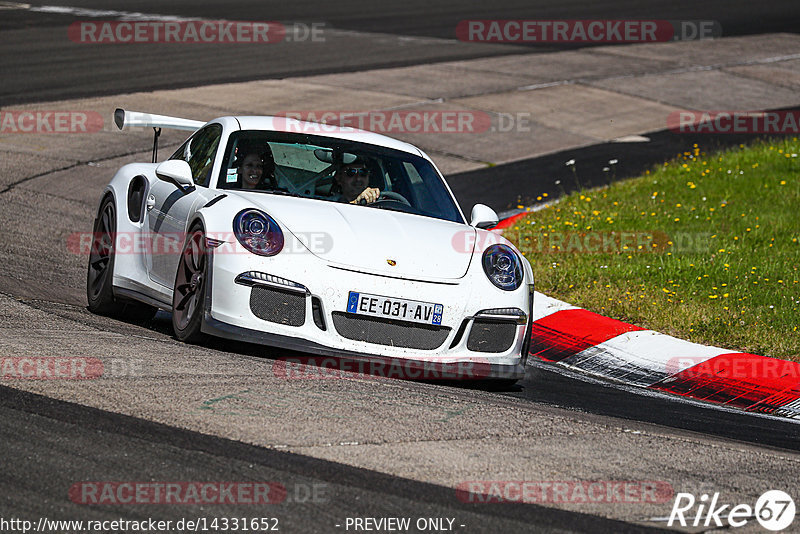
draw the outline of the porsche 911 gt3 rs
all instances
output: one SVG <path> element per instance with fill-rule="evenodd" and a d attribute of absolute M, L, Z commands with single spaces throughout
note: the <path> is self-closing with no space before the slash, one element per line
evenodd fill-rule
<path fill-rule="evenodd" d="M 486 205 L 475 205 L 468 223 L 436 165 L 419 148 L 385 136 L 352 128 L 336 128 L 279 117 L 259 116 L 224 116 L 207 123 L 117 109 L 115 121 L 119 127 L 143 127 L 162 128 L 182 129 L 194 132 L 166 161 L 147 163 L 131 163 L 120 168 L 102 194 L 95 222 L 87 277 L 87 296 L 91 311 L 104 314 L 132 313 L 150 315 L 158 308 L 171 312 L 176 338 L 195 343 L 210 335 L 329 356 L 399 359 L 410 362 L 473 363 L 485 366 L 481 378 L 514 380 L 523 377 L 532 324 L 533 276 L 529 262 L 503 237 L 486 229 L 497 224 L 497 214 Z M 362 180 L 364 194 L 348 194 L 349 178 Z"/>

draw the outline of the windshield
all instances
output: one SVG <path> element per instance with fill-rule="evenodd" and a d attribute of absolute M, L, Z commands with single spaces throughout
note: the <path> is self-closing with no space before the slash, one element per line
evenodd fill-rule
<path fill-rule="evenodd" d="M 260 131 L 240 131 L 231 135 L 225 153 L 218 184 L 219 189 L 240 189 L 268 194 L 291 195 L 333 202 L 345 202 L 373 208 L 394 210 L 462 223 L 463 219 L 443 180 L 430 162 L 419 156 L 401 151 L 341 139 L 310 135 Z"/>

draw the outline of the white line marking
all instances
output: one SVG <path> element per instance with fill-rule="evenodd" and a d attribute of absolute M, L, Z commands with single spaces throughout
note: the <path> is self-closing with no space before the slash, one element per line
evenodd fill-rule
<path fill-rule="evenodd" d="M 20 9 L 22 10 L 31 8 L 30 4 L 17 3 L 13 2 L 0 2 L 0 10 L 4 9 L 9 10 L 16 10 Z"/>
<path fill-rule="evenodd" d="M 121 20 L 147 20 L 170 21 L 178 21 L 201 20 L 197 18 L 189 18 L 170 15 L 149 14 L 145 13 L 113 10 L 101 10 L 85 8 L 65 6 L 31 6 L 28 4 L 24 4 L 29 11 L 47 13 L 80 16 L 78 17 L 105 18 L 115 17 Z"/>
<path fill-rule="evenodd" d="M 611 140 L 613 141 L 611 142 L 624 143 L 649 142 L 651 139 L 645 136 L 637 135 L 626 135 L 628 136 L 619 137 Z"/>

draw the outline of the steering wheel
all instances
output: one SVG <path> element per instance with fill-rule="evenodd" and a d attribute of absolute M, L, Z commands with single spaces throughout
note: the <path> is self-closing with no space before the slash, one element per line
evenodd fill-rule
<path fill-rule="evenodd" d="M 390 191 L 382 191 L 375 203 L 382 202 L 399 202 L 407 206 L 412 207 L 409 201 L 402 195 L 398 193 Z"/>

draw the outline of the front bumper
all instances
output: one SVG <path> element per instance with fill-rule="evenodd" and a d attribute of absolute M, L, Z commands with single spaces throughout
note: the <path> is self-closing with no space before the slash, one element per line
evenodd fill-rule
<path fill-rule="evenodd" d="M 234 340 L 266 345 L 289 350 L 362 362 L 369 364 L 358 369 L 368 369 L 388 377 L 417 379 L 456 380 L 470 381 L 475 380 L 519 380 L 525 377 L 525 365 L 521 362 L 510 364 L 460 360 L 456 358 L 433 360 L 403 357 L 404 364 L 398 367 L 392 359 L 384 356 L 328 347 L 308 340 L 234 326 L 208 317 L 202 324 L 202 331 L 214 336 Z"/>
<path fill-rule="evenodd" d="M 456 364 L 468 371 L 457 379 L 520 379 L 524 377 L 528 343 L 532 294 L 525 283 L 518 291 L 506 292 L 494 288 L 481 272 L 478 278 L 471 268 L 464 278 L 446 283 L 402 279 L 338 268 L 308 254 L 287 255 L 264 258 L 251 255 L 218 255 L 212 253 L 209 257 L 211 277 L 206 287 L 206 303 L 202 331 L 215 336 L 273 346 L 290 350 L 372 363 L 402 360 L 406 369 L 427 371 L 440 366 L 443 375 L 450 373 Z M 350 333 L 340 334 L 342 317 L 353 318 L 346 313 L 349 290 L 444 304 L 441 334 L 445 340 L 434 348 L 413 348 L 357 339 Z M 290 324 L 282 324 L 255 314 L 250 300 L 254 284 L 243 284 L 241 275 L 248 272 L 263 273 L 292 282 L 297 286 L 286 290 L 303 298 L 304 318 Z M 525 320 L 503 326 L 514 337 L 497 352 L 478 351 L 471 333 L 480 310 L 513 308 L 524 310 Z"/>

